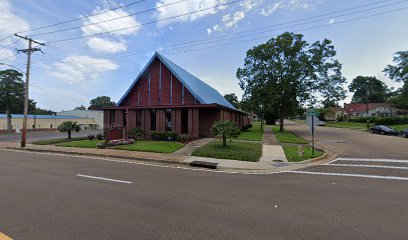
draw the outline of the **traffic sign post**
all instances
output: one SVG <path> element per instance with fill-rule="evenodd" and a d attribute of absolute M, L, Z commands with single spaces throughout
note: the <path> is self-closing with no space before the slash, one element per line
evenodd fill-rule
<path fill-rule="evenodd" d="M 311 132 L 312 136 L 312 156 L 314 156 L 314 152 L 315 148 L 314 149 L 315 142 L 314 137 L 315 133 L 315 129 L 319 122 L 319 117 L 318 119 L 319 114 L 320 113 L 315 110 L 317 109 L 311 108 L 307 110 L 307 122 Z"/>

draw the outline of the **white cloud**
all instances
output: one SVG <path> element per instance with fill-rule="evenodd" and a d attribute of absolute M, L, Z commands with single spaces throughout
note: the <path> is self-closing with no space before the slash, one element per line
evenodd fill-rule
<path fill-rule="evenodd" d="M 336 20 L 332 18 L 332 19 L 329 20 L 329 24 L 332 24 L 336 23 Z"/>
<path fill-rule="evenodd" d="M 191 14 L 187 14 L 188 13 L 197 11 L 212 7 L 226 2 L 226 0 L 190 0 L 167 6 L 163 7 L 161 6 L 170 4 L 175 2 L 179 0 L 161 0 L 156 3 L 157 10 L 154 16 L 157 19 L 164 19 L 185 14 L 185 15 L 180 17 L 158 22 L 158 26 L 162 27 L 175 22 L 191 22 L 208 15 L 214 14 L 223 9 L 225 9 L 225 6 L 218 7 Z"/>
<path fill-rule="evenodd" d="M 90 81 L 95 79 L 103 73 L 115 70 L 119 67 L 117 64 L 107 59 L 101 58 L 94 58 L 84 55 L 72 55 L 65 58 L 59 62 L 55 62 L 49 66 L 45 66 L 46 71 L 47 70 L 49 75 L 58 79 L 68 82 L 72 84 L 84 84 Z"/>
<path fill-rule="evenodd" d="M 21 17 L 17 15 L 13 12 L 13 8 L 11 2 L 8 0 L 1 0 L 0 3 L 0 40 L 16 32 L 23 31 L 30 29 L 30 27 L 27 21 L 26 21 Z M 13 38 L 9 38 L 1 42 L 3 46 L 11 43 L 16 40 Z"/>
<path fill-rule="evenodd" d="M 284 6 L 284 2 L 282 1 L 278 1 L 280 2 L 276 2 L 266 7 L 261 9 L 260 14 L 264 16 L 269 16 L 278 10 L 278 9 L 283 7 Z"/>
<path fill-rule="evenodd" d="M 128 27 L 140 25 L 140 24 L 133 16 L 129 16 L 129 13 L 122 9 L 118 9 L 113 11 L 110 11 L 93 16 L 87 18 L 83 21 L 83 25 L 81 29 L 85 35 L 94 34 L 98 34 L 98 33 L 111 31 L 117 29 L 127 28 Z M 110 33 L 117 36 L 126 35 L 134 35 L 139 31 L 141 27 L 135 27 L 127 29 Z M 96 14 L 107 10 L 104 8 L 96 8 L 91 14 Z M 104 22 L 99 24 L 89 25 L 98 22 Z M 106 21 L 115 18 L 120 18 L 110 21 Z"/>
<path fill-rule="evenodd" d="M 285 0 L 287 1 L 282 0 L 281 1 L 277 1 L 270 4 L 264 7 L 260 10 L 260 14 L 264 16 L 269 16 L 275 12 L 280 9 L 284 9 L 292 11 L 300 9 L 309 11 L 314 9 L 316 5 L 317 4 L 321 2 L 320 0 Z"/>
<path fill-rule="evenodd" d="M 210 35 L 212 34 L 212 29 L 211 28 L 207 28 L 207 34 Z"/>
<path fill-rule="evenodd" d="M 98 52 L 102 52 L 115 53 L 125 51 L 127 50 L 127 47 L 125 43 L 123 42 L 112 41 L 107 39 L 99 38 L 93 37 L 95 38 L 91 38 L 87 41 L 87 45 L 93 50 Z"/>
<path fill-rule="evenodd" d="M 224 16 L 222 20 L 228 30 L 230 28 L 235 28 L 239 22 L 245 18 L 245 13 L 242 11 L 236 11 L 233 16 L 227 15 Z"/>
<path fill-rule="evenodd" d="M 15 60 L 17 58 L 13 55 L 15 55 L 15 52 L 9 49 L 1 48 L 0 49 L 0 59 L 3 59 L 2 62 L 11 62 Z"/>

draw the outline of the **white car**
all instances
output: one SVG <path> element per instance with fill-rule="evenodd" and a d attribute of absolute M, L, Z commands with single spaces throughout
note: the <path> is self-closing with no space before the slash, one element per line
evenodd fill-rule
<path fill-rule="evenodd" d="M 318 126 L 325 126 L 325 122 L 323 121 L 319 121 Z"/>

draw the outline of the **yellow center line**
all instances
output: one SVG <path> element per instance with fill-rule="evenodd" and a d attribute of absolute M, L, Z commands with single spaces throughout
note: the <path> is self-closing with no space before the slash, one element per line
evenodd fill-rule
<path fill-rule="evenodd" d="M 0 232 L 0 240 L 11 240 L 13 239 L 8 236 Z"/>

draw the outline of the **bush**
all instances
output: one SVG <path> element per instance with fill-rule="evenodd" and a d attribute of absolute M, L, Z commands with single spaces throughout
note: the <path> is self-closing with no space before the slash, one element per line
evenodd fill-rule
<path fill-rule="evenodd" d="M 97 134 L 96 137 L 97 140 L 103 140 L 104 139 L 104 135 L 102 134 Z"/>
<path fill-rule="evenodd" d="M 362 117 L 351 119 L 350 118 L 350 122 L 355 122 L 366 123 L 368 119 L 368 121 L 377 125 L 389 125 L 404 124 L 408 124 L 408 116 L 404 116 L 402 117 Z"/>
<path fill-rule="evenodd" d="M 336 120 L 339 122 L 343 122 L 344 121 L 344 117 L 342 116 L 338 116 Z"/>
<path fill-rule="evenodd" d="M 177 141 L 181 142 L 185 142 L 189 140 L 189 136 L 186 134 L 179 134 L 177 137 Z"/>
<path fill-rule="evenodd" d="M 246 125 L 247 126 L 242 126 L 241 129 L 242 132 L 244 132 L 248 130 L 248 126 Z"/>
<path fill-rule="evenodd" d="M 142 129 L 140 128 L 136 128 L 132 129 L 128 134 L 128 137 L 133 139 L 136 140 L 142 140 L 144 137 L 144 133 Z"/>
<path fill-rule="evenodd" d="M 133 139 L 119 139 L 117 140 L 112 140 L 107 143 L 108 148 L 109 147 L 113 147 L 121 145 L 130 145 L 134 143 L 136 141 Z"/>
<path fill-rule="evenodd" d="M 96 148 L 100 149 L 104 149 L 108 147 L 107 143 L 105 142 L 101 142 L 97 144 L 96 147 Z"/>
<path fill-rule="evenodd" d="M 253 127 L 253 125 L 251 123 L 247 125 L 248 129 Z"/>
<path fill-rule="evenodd" d="M 89 135 L 87 136 L 88 140 L 92 141 L 93 140 L 95 139 L 95 136 L 91 134 L 92 135 Z"/>
<path fill-rule="evenodd" d="M 150 135 L 152 139 L 152 140 L 161 141 L 177 141 L 178 137 L 178 134 L 175 132 L 170 132 L 172 131 L 166 132 L 152 131 L 151 130 Z"/>

